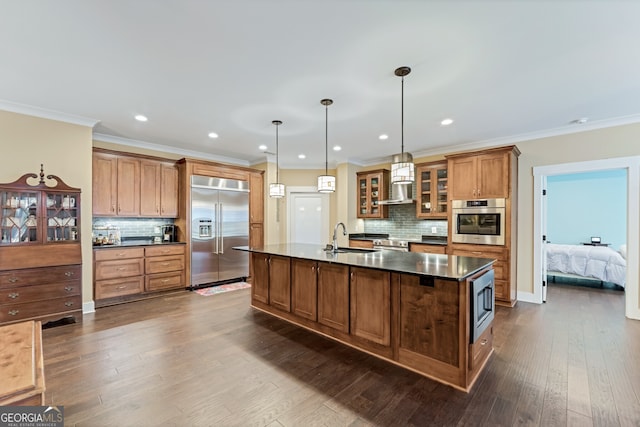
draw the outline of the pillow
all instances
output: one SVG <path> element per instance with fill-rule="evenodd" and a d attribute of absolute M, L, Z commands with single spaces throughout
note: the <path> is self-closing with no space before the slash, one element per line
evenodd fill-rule
<path fill-rule="evenodd" d="M 618 252 L 619 252 L 624 259 L 628 258 L 627 257 L 627 249 L 626 244 L 622 244 L 624 245 L 621 245 Z"/>

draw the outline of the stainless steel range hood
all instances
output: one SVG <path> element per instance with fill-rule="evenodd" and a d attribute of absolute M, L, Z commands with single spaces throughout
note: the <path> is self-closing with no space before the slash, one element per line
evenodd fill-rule
<path fill-rule="evenodd" d="M 391 183 L 390 200 L 383 200 L 378 203 L 381 205 L 391 205 L 406 204 L 410 204 L 415 202 L 412 197 L 413 194 L 412 189 L 412 184 L 403 184 Z"/>

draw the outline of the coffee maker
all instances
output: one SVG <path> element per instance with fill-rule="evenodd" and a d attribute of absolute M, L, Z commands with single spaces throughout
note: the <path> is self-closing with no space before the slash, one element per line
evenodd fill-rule
<path fill-rule="evenodd" d="M 161 240 L 163 243 L 174 242 L 176 241 L 176 231 L 177 227 L 173 224 L 167 224 L 161 226 Z"/>

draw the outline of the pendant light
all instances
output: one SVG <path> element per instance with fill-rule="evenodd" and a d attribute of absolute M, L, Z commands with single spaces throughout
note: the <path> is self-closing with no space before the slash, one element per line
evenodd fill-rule
<path fill-rule="evenodd" d="M 269 183 L 269 196 L 273 198 L 283 198 L 285 195 L 285 185 L 279 182 L 279 159 L 278 132 L 278 128 L 283 122 L 279 120 L 273 120 L 272 122 L 276 127 L 276 183 Z"/>
<path fill-rule="evenodd" d="M 336 177 L 328 174 L 328 106 L 334 102 L 330 99 L 322 99 L 321 104 L 325 106 L 325 174 L 318 176 L 318 182 L 317 186 L 320 193 L 330 193 L 335 191 L 336 185 Z"/>
<path fill-rule="evenodd" d="M 412 154 L 404 152 L 404 77 L 410 73 L 411 69 L 406 66 L 395 69 L 395 75 L 402 78 L 401 107 L 401 154 L 393 156 L 391 167 L 391 182 L 399 184 L 409 184 L 414 182 L 414 164 Z"/>

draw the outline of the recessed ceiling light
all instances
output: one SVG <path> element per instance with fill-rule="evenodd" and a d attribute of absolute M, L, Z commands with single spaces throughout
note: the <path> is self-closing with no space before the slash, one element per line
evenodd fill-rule
<path fill-rule="evenodd" d="M 386 134 L 381 134 L 380 136 L 379 134 L 379 139 L 382 140 L 387 140 L 389 136 Z"/>
<path fill-rule="evenodd" d="M 146 116 L 139 114 L 134 116 L 135 120 L 142 122 L 144 122 L 148 121 L 148 118 Z"/>
<path fill-rule="evenodd" d="M 260 145 L 258 148 L 263 151 L 267 149 L 267 146 L 265 145 Z"/>
<path fill-rule="evenodd" d="M 579 118 L 572 121 L 569 123 L 576 124 L 583 124 L 587 122 L 588 120 L 588 118 L 586 117 L 581 117 L 583 118 Z"/>
<path fill-rule="evenodd" d="M 218 138 L 219 136 L 218 134 L 214 132 L 210 132 L 208 135 L 209 138 L 214 139 Z"/>
<path fill-rule="evenodd" d="M 333 147 L 333 150 L 336 151 L 340 151 L 342 149 L 341 146 L 337 145 Z"/>
<path fill-rule="evenodd" d="M 442 126 L 446 126 L 451 125 L 454 121 L 454 120 L 450 118 L 446 118 L 442 120 L 441 123 Z"/>
<path fill-rule="evenodd" d="M 306 157 L 306 155 L 304 154 L 299 154 L 298 157 L 300 159 L 305 159 Z"/>

